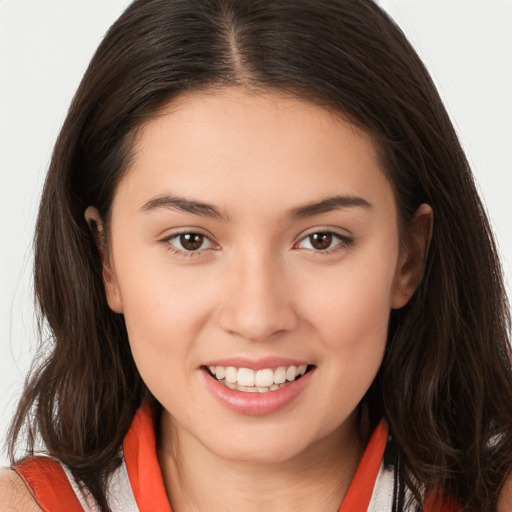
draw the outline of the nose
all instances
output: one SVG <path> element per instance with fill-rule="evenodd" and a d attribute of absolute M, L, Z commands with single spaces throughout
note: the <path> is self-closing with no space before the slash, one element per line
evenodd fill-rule
<path fill-rule="evenodd" d="M 248 341 L 265 341 L 277 334 L 292 330 L 296 325 L 298 320 L 293 299 L 293 288 L 287 272 L 272 256 L 252 255 L 233 261 L 227 272 L 219 316 L 219 322 L 222 329 Z"/>

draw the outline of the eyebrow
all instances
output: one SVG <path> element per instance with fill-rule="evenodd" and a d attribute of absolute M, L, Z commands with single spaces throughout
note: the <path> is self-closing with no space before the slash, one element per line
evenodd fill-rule
<path fill-rule="evenodd" d="M 343 208 L 347 208 L 358 207 L 369 210 L 372 210 L 372 205 L 362 197 L 347 195 L 335 195 L 316 202 L 311 203 L 293 209 L 290 215 L 292 218 L 301 219 L 325 213 Z"/>
<path fill-rule="evenodd" d="M 152 211 L 161 208 L 186 212 L 201 216 L 217 219 L 228 219 L 228 216 L 220 212 L 220 210 L 213 205 L 172 195 L 163 195 L 152 198 L 141 207 L 141 211 Z M 372 210 L 372 205 L 362 197 L 347 195 L 335 195 L 326 198 L 320 201 L 314 202 L 292 209 L 288 215 L 290 218 L 299 219 L 310 217 L 343 208 L 359 207 L 365 209 Z"/>
<path fill-rule="evenodd" d="M 147 202 L 141 207 L 141 211 L 150 211 L 162 208 L 181 211 L 207 217 L 218 219 L 223 219 L 227 217 L 220 212 L 215 206 L 209 204 L 172 195 L 164 195 L 153 198 Z"/>

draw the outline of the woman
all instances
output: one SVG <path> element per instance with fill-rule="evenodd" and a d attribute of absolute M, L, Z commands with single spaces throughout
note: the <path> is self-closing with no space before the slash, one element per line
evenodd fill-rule
<path fill-rule="evenodd" d="M 136 0 L 114 25 L 90 64 L 56 145 L 41 204 L 36 237 L 36 290 L 41 310 L 53 332 L 54 348 L 28 383 L 11 430 L 13 471 L 4 475 L 4 503 L 24 500 L 24 509 L 65 510 L 225 510 L 508 510 L 511 501 L 506 485 L 512 464 L 512 385 L 507 306 L 495 246 L 467 164 L 451 124 L 426 70 L 399 30 L 375 4 L 367 0 L 312 1 L 176 0 Z M 51 458 L 14 458 L 14 444 L 27 424 L 30 456 L 40 435 Z"/>

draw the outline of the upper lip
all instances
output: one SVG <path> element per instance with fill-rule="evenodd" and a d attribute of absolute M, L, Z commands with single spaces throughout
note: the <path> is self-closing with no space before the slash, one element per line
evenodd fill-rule
<path fill-rule="evenodd" d="M 207 367 L 216 366 L 242 368 L 249 368 L 254 370 L 258 370 L 262 369 L 295 366 L 310 365 L 311 362 L 298 359 L 274 356 L 270 356 L 262 358 L 256 359 L 242 357 L 233 357 L 211 360 L 203 365 Z"/>

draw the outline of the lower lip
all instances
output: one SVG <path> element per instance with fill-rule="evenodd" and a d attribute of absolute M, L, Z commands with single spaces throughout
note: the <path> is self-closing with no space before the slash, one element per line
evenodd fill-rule
<path fill-rule="evenodd" d="M 256 393 L 237 391 L 226 387 L 214 378 L 205 370 L 202 370 L 207 387 L 216 399 L 229 409 L 237 413 L 246 415 L 255 416 L 270 414 L 284 408 L 300 395 L 306 387 L 311 379 L 314 369 L 308 372 L 298 379 L 277 390 L 264 393 Z"/>

